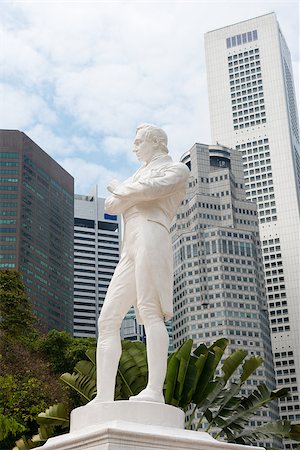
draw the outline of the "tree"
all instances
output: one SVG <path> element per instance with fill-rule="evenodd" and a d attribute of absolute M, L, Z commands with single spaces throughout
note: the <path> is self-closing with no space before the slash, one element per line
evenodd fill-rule
<path fill-rule="evenodd" d="M 21 274 L 15 270 L 7 270 L 0 270 L 0 314 L 1 320 L 0 325 L 0 329 L 8 335 L 13 337 L 19 340 L 23 339 L 28 340 L 37 334 L 35 327 L 36 323 L 36 319 L 31 310 L 31 306 L 28 298 L 25 292 L 25 287 L 22 281 Z"/>
<path fill-rule="evenodd" d="M 47 335 L 41 336 L 37 344 L 38 350 L 46 357 L 55 373 L 59 374 L 71 371 L 79 360 L 85 358 L 85 354 L 88 349 L 96 346 L 96 338 L 74 338 L 69 333 L 55 330 L 51 330 Z"/>
<path fill-rule="evenodd" d="M 22 432 L 26 435 L 31 435 L 36 428 L 36 418 L 39 412 L 50 404 L 61 400 L 69 402 L 65 387 L 61 384 L 52 370 L 47 360 L 37 349 L 39 334 L 35 327 L 38 323 L 31 311 L 31 306 L 24 287 L 20 273 L 14 270 L 1 270 L 0 275 L 0 340 L 1 344 L 0 351 L 0 434 L 1 448 L 11 448 L 15 440 L 15 436 Z"/>

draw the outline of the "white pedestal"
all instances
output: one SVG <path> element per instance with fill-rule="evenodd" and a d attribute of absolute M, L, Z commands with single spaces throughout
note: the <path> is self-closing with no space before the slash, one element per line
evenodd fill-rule
<path fill-rule="evenodd" d="M 91 403 L 72 411 L 70 433 L 49 439 L 43 447 L 50 450 L 154 450 L 254 450 L 254 447 L 244 446 L 225 443 L 215 440 L 208 433 L 184 430 L 184 414 L 180 409 L 167 405 L 156 403 L 147 402 L 117 401 L 119 402 Z M 264 450 L 260 447 L 255 447 L 256 450 Z"/>

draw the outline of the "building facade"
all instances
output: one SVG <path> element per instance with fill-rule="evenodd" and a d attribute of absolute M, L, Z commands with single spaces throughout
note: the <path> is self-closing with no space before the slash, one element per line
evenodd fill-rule
<path fill-rule="evenodd" d="M 300 313 L 299 290 L 299 193 L 300 171 L 298 119 L 290 53 L 277 21 L 275 14 L 272 13 L 206 33 L 205 37 L 206 57 L 212 139 L 237 150 L 242 154 L 247 198 L 257 203 L 260 235 L 262 245 L 272 345 L 275 362 L 277 387 L 289 387 L 291 396 L 280 402 L 281 419 L 300 420 L 299 392 L 300 388 L 300 329 L 299 325 Z M 292 444 L 287 444 L 286 448 L 292 448 Z"/>
<path fill-rule="evenodd" d="M 75 195 L 74 208 L 74 337 L 96 337 L 97 333 L 97 322 L 106 293 L 109 284 L 120 256 L 121 229 L 120 224 L 120 217 L 113 215 L 109 215 L 104 212 L 104 206 L 105 198 L 98 198 L 97 187 L 96 185 L 90 195 Z"/>
<path fill-rule="evenodd" d="M 40 321 L 43 328 L 47 330 L 51 329 L 64 330 L 72 333 L 73 327 L 72 315 L 73 311 L 73 205 L 74 183 L 73 177 L 68 173 L 25 134 L 19 131 L 1 130 L 0 137 L 0 268 L 19 270 L 22 274 L 27 293 L 32 303 L 34 312 Z"/>
<path fill-rule="evenodd" d="M 229 340 L 228 352 L 240 348 L 247 350 L 249 355 L 261 355 L 265 363 L 252 377 L 244 387 L 243 394 L 249 395 L 258 384 L 265 383 L 272 389 L 275 383 L 264 283 L 264 277 L 258 227 L 257 209 L 255 203 L 246 200 L 245 193 L 242 160 L 237 150 L 230 150 L 219 145 L 213 146 L 196 144 L 180 159 L 192 170 L 186 197 L 178 211 L 171 228 L 174 253 L 174 303 L 173 336 L 175 349 L 187 338 L 192 337 L 196 348 L 202 341 L 208 346 L 223 336 Z M 253 420 L 252 426 L 278 417 L 277 407 L 273 405 L 271 409 L 263 411 Z"/>

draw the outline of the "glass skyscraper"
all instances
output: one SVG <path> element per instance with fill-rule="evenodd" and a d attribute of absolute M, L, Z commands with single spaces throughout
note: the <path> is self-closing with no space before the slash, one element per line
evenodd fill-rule
<path fill-rule="evenodd" d="M 24 133 L 19 131 L 1 130 L 0 137 L 0 269 L 17 269 L 22 273 L 27 292 L 32 303 L 34 312 L 37 316 L 45 330 L 54 329 L 70 331 L 72 334 L 73 326 L 72 314 L 73 310 L 73 203 L 74 181 L 72 176 L 67 172 Z"/>

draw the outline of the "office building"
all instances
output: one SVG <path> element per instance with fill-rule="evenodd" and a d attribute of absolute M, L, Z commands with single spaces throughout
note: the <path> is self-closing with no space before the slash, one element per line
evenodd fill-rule
<path fill-rule="evenodd" d="M 24 133 L 19 131 L 1 130 L 0 135 L 0 247 L 1 251 L 0 260 L 0 269 L 18 269 L 22 274 L 27 293 L 32 303 L 34 312 L 45 330 L 55 329 L 60 330 L 65 330 L 72 333 L 73 325 L 72 315 L 73 311 L 73 205 L 74 181 L 72 176 L 67 172 Z"/>
<path fill-rule="evenodd" d="M 221 337 L 229 339 L 227 354 L 236 348 L 248 350 L 248 355 L 261 355 L 264 360 L 264 365 L 258 369 L 244 387 L 243 394 L 249 395 L 258 384 L 265 383 L 272 389 L 275 383 L 264 283 L 264 277 L 258 227 L 258 221 L 256 204 L 245 199 L 242 159 L 237 150 L 230 150 L 220 145 L 210 146 L 202 144 L 196 144 L 182 156 L 181 161 L 188 165 L 191 171 L 187 193 L 171 229 L 174 254 L 174 304 L 173 335 L 175 349 L 187 338 L 193 338 L 195 347 L 203 342 L 208 346 Z M 277 408 L 274 404 L 270 409 L 260 412 L 250 424 L 255 425 L 268 420 L 277 418 Z"/>
<path fill-rule="evenodd" d="M 298 119 L 290 53 L 274 13 L 270 13 L 207 33 L 205 37 L 206 57 L 212 140 L 239 151 L 243 159 L 246 195 L 248 199 L 256 202 L 258 207 L 258 216 L 263 255 L 272 345 L 275 363 L 277 388 L 287 386 L 291 393 L 290 398 L 280 401 L 280 418 L 299 421 L 300 417 L 299 391 L 300 387 L 300 351 L 299 252 L 299 191 L 300 171 Z M 284 448 L 293 448 L 290 443 Z"/>
<path fill-rule="evenodd" d="M 119 259 L 120 253 L 120 241 L 121 233 L 119 216 L 105 214 L 104 207 L 105 198 L 98 198 L 97 187 L 96 185 L 90 195 L 75 195 L 74 210 L 74 337 L 96 337 L 97 331 L 97 321 L 103 304 L 107 289 Z"/>
<path fill-rule="evenodd" d="M 145 342 L 146 340 L 144 326 L 137 323 L 135 315 L 135 312 L 133 307 L 131 307 L 129 311 L 126 315 L 122 323 L 121 328 L 121 338 L 124 339 L 134 341 L 140 341 Z"/>

